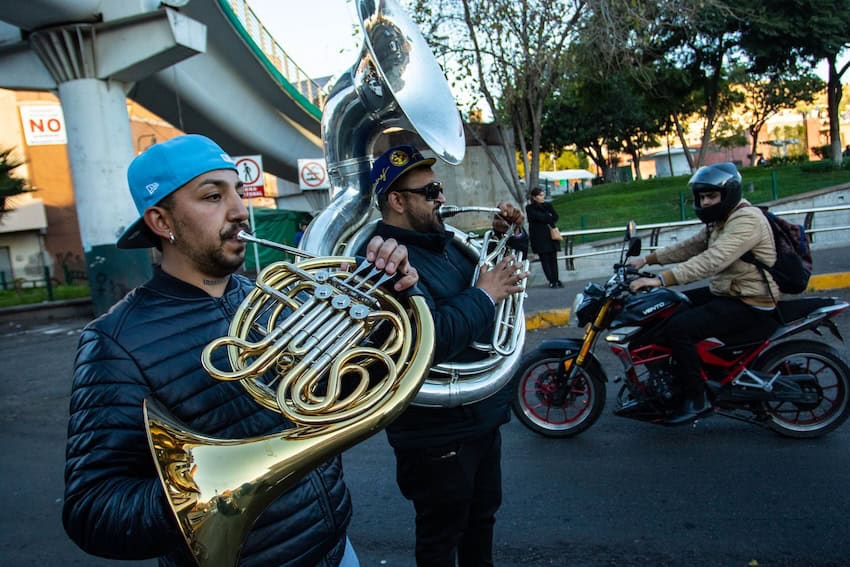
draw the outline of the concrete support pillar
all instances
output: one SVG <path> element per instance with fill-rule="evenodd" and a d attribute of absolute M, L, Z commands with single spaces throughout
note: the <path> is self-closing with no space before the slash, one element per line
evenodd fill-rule
<path fill-rule="evenodd" d="M 129 85 L 206 49 L 206 26 L 169 8 L 156 8 L 160 3 L 146 0 L 142 2 L 112 2 L 102 23 L 74 23 L 33 32 L 18 44 L 0 48 L 0 61 L 15 71 L 14 77 L 0 76 L 0 86 L 58 91 L 67 128 L 68 152 L 80 229 L 95 312 L 102 315 L 131 289 L 148 279 L 152 272 L 150 250 L 119 251 L 115 244 L 122 231 L 138 217 L 127 187 L 126 169 L 134 155 L 126 98 Z"/>
<path fill-rule="evenodd" d="M 125 85 L 118 81 L 106 81 L 89 77 L 61 82 L 58 90 L 63 109 L 68 136 L 67 148 L 73 182 L 81 237 L 86 258 L 88 277 L 96 313 L 103 313 L 131 289 L 148 278 L 152 274 L 150 251 L 118 251 L 115 242 L 129 222 L 138 216 L 132 201 L 128 199 L 126 168 L 134 155 L 125 95 Z"/>

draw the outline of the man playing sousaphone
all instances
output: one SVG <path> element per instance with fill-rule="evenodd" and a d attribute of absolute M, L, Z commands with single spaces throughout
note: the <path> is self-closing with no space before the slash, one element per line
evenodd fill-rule
<path fill-rule="evenodd" d="M 456 407 L 410 407 L 386 429 L 397 460 L 397 481 L 403 495 L 414 503 L 416 514 L 416 563 L 421 566 L 473 566 L 492 565 L 492 544 L 495 515 L 501 501 L 500 444 L 499 427 L 509 420 L 509 387 L 483 400 Z M 443 223 L 440 210 L 446 201 L 443 188 L 432 169 L 435 159 L 424 157 L 415 147 L 406 145 L 389 149 L 374 162 L 371 173 L 372 188 L 382 217 L 374 233 L 405 245 L 422 278 L 419 283 L 432 314 L 435 328 L 434 363 L 477 360 L 481 353 L 468 347 L 477 341 L 487 341 L 496 319 L 496 304 L 523 289 L 521 283 L 528 273 L 517 270 L 511 255 L 504 258 L 490 269 L 483 267 L 473 287 L 475 261 L 461 249 Z M 501 234 L 522 224 L 522 212 L 508 203 L 499 203 L 500 214 L 494 220 L 494 231 Z M 522 247 L 510 241 L 526 238 L 521 230 L 507 241 L 512 248 Z"/>
<path fill-rule="evenodd" d="M 214 142 L 199 135 L 186 135 L 155 145 L 133 160 L 128 169 L 129 187 L 140 216 L 118 240 L 119 248 L 159 248 L 163 258 L 152 279 L 129 293 L 105 315 L 90 323 L 81 334 L 73 378 L 68 435 L 63 520 L 67 533 L 85 552 L 114 559 L 158 558 L 161 565 L 196 565 L 166 500 L 148 444 L 142 410 L 144 399 L 152 397 L 195 431 L 217 437 L 243 439 L 280 431 L 291 425 L 281 415 L 260 407 L 238 382 L 213 380 L 200 366 L 201 352 L 209 342 L 227 334 L 230 318 L 253 286 L 250 280 L 235 273 L 244 260 L 245 243 L 236 238 L 239 231 L 249 229 L 234 161 Z M 357 558 L 345 534 L 352 514 L 350 496 L 343 481 L 340 458 L 334 457 L 311 472 L 263 511 L 241 548 L 240 565 L 358 565 Z M 393 240 L 374 237 L 364 255 L 388 274 L 400 274 L 393 287 L 398 292 L 414 285 L 419 278 L 407 260 L 406 250 Z"/>

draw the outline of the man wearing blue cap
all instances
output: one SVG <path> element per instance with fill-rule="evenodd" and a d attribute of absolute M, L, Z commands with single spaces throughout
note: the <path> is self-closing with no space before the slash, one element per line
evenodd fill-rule
<path fill-rule="evenodd" d="M 239 177 L 233 160 L 213 141 L 198 135 L 184 135 L 151 147 L 131 162 L 127 173 L 130 190 L 140 216 L 119 238 L 119 248 L 159 247 L 163 257 L 151 280 L 131 291 L 106 314 L 89 324 L 81 334 L 73 379 L 66 460 L 63 523 L 68 534 L 85 552 L 114 559 L 159 558 L 160 565 L 195 565 L 163 492 L 147 442 L 142 406 L 144 398 L 154 398 L 192 430 L 215 437 L 240 439 L 279 431 L 291 425 L 280 415 L 259 406 L 240 383 L 214 380 L 201 368 L 201 351 L 210 341 L 226 335 L 233 314 L 254 284 L 235 272 L 244 261 L 245 245 L 235 237 L 240 230 L 249 230 Z M 351 499 L 343 480 L 341 460 L 337 457 L 318 467 L 261 513 L 241 549 L 240 565 L 358 565 L 357 558 L 345 534 L 351 517 Z M 388 272 L 402 274 L 395 289 L 409 288 L 417 279 L 415 271 L 408 265 L 404 248 L 389 240 L 372 239 L 366 257 Z"/>
<path fill-rule="evenodd" d="M 418 565 L 432 567 L 466 567 L 492 565 L 492 545 L 495 514 L 501 502 L 500 443 L 499 427 L 509 420 L 509 387 L 482 401 L 459 407 L 443 408 L 411 406 L 387 428 L 388 439 L 396 455 L 398 484 L 403 495 L 413 502 L 416 513 L 416 560 Z M 371 172 L 372 187 L 381 216 L 374 234 L 396 240 L 405 246 L 420 275 L 419 285 L 431 309 L 435 325 L 434 363 L 472 361 L 482 354 L 468 347 L 475 341 L 489 342 L 496 316 L 496 303 L 521 289 L 519 282 L 528 275 L 515 272 L 508 257 L 490 270 L 482 269 L 475 286 L 470 287 L 476 265 L 445 228 L 438 209 L 446 202 L 443 188 L 431 167 L 436 160 L 425 158 L 413 145 L 392 147 L 374 162 Z M 500 218 L 494 219 L 494 230 L 504 233 L 511 224 L 521 224 L 523 217 L 518 208 L 502 202 Z"/>

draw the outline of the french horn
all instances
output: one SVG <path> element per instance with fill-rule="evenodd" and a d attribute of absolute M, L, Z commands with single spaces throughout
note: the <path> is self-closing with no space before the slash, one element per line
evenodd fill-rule
<path fill-rule="evenodd" d="M 389 425 L 408 405 L 427 374 L 431 362 L 434 342 L 433 322 L 423 297 L 412 296 L 403 302 L 380 287 L 389 277 L 364 261 L 352 273 L 343 268 L 356 262 L 352 257 L 314 257 L 297 263 L 277 262 L 260 271 L 254 288 L 240 305 L 225 336 L 210 342 L 202 352 L 202 366 L 216 380 L 239 381 L 257 403 L 284 416 L 296 426 L 279 433 L 245 440 L 216 439 L 188 430 L 155 401 L 146 399 L 144 410 L 149 442 L 159 476 L 177 523 L 194 558 L 201 567 L 231 567 L 236 565 L 243 540 L 263 510 L 316 466 Z M 226 350 L 229 367 L 221 368 L 214 362 L 219 349 Z M 239 239 L 266 245 L 270 243 L 242 232 Z M 304 251 L 283 247 L 300 255 Z"/>

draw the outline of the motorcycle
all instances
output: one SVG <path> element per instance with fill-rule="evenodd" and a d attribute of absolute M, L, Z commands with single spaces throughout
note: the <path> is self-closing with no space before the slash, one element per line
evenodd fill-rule
<path fill-rule="evenodd" d="M 620 258 L 606 284 L 590 283 L 576 297 L 569 319 L 585 329 L 583 339 L 563 338 L 548 340 L 524 355 L 513 378 L 513 410 L 518 419 L 531 430 L 548 437 L 569 438 L 589 429 L 599 418 L 605 405 L 608 378 L 593 349 L 602 337 L 622 364 L 625 372 L 613 382 L 623 382 L 616 399 L 615 415 L 664 425 L 681 407 L 682 393 L 675 377 L 671 349 L 655 341 L 668 318 L 690 302 L 685 294 L 666 287 L 632 293 L 628 284 L 638 277 L 654 277 L 627 264 L 627 259 L 640 254 L 641 242 L 631 221 L 627 227 Z M 806 297 L 779 301 L 779 326 L 772 332 L 759 329 L 744 329 L 735 336 L 707 338 L 698 344 L 707 393 L 716 414 L 761 425 L 789 438 L 812 438 L 826 434 L 841 425 L 850 415 L 850 368 L 838 350 L 826 343 L 795 337 L 806 330 L 819 335 L 824 327 L 840 340 L 844 340 L 832 319 L 850 306 L 838 298 Z"/>

